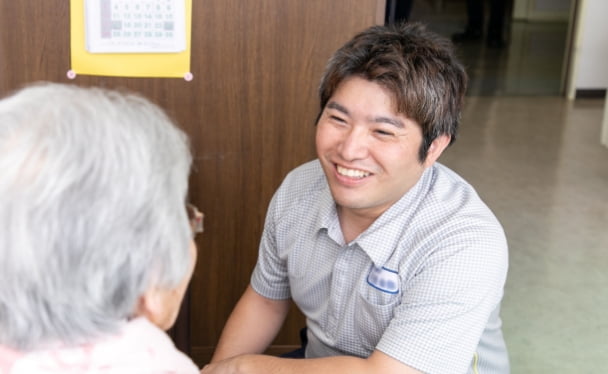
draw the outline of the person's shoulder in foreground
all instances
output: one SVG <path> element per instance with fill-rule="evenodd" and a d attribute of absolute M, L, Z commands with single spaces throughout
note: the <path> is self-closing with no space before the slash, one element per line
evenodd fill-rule
<path fill-rule="evenodd" d="M 185 203 L 191 158 L 187 136 L 172 123 L 161 109 L 139 95 L 98 88 L 85 88 L 72 85 L 40 83 L 22 89 L 0 101 L 0 259 L 0 370 L 1 374 L 116 373 L 199 373 L 198 368 L 190 359 L 177 350 L 165 332 L 174 322 L 194 266 L 196 254 L 192 225 Z M 197 227 L 202 215 L 195 212 Z"/>
<path fill-rule="evenodd" d="M 127 323 L 118 334 L 112 334 L 92 344 L 86 344 L 57 348 L 41 349 L 30 352 L 21 352 L 8 349 L 0 346 L 0 372 L 4 374 L 29 374 L 34 373 L 57 374 L 71 373 L 86 374 L 109 373 L 142 374 L 199 373 L 198 369 L 188 357 L 176 349 L 173 343 L 167 335 L 145 318 L 137 318 Z"/>

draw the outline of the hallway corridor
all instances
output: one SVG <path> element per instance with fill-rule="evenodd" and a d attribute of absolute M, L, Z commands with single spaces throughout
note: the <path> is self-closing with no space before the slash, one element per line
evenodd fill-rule
<path fill-rule="evenodd" d="M 478 192 L 495 213 L 504 226 L 510 248 L 510 266 L 502 310 L 504 334 L 509 349 L 513 374 L 603 373 L 608 365 L 608 348 L 606 344 L 608 325 L 605 315 L 608 304 L 608 150 L 599 143 L 604 100 L 591 99 L 571 101 L 558 97 L 467 97 L 459 139 L 443 155 L 440 161 L 454 169 L 477 188 Z"/>
<path fill-rule="evenodd" d="M 466 68 L 470 78 L 468 94 L 472 96 L 536 96 L 540 95 L 563 96 L 564 87 L 562 83 L 563 67 L 566 54 L 566 43 L 568 31 L 568 23 L 564 21 L 545 21 L 529 22 L 521 20 L 513 20 L 509 22 L 510 17 L 506 18 L 505 32 L 506 46 L 502 48 L 489 48 L 483 40 L 464 42 L 457 45 L 457 52 Z M 466 2 L 462 0 L 442 1 L 414 1 L 410 21 L 419 21 L 428 25 L 429 29 L 448 37 L 455 33 L 462 32 L 466 24 Z"/>

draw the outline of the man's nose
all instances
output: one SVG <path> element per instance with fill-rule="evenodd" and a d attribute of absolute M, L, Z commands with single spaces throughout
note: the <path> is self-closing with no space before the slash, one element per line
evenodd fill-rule
<path fill-rule="evenodd" d="M 339 151 L 342 158 L 347 161 L 365 158 L 367 156 L 368 148 L 367 130 L 355 126 L 349 130 L 351 131 L 346 132 L 339 146 Z"/>

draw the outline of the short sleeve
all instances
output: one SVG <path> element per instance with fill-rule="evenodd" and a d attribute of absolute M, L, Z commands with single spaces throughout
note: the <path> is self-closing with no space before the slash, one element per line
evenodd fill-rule
<path fill-rule="evenodd" d="M 251 277 L 251 285 L 254 290 L 261 295 L 267 298 L 277 300 L 290 298 L 290 292 L 289 281 L 286 258 L 281 257 L 278 250 L 276 236 L 277 202 L 279 191 L 276 192 L 271 201 L 268 209 L 263 232 L 260 243 L 257 262 Z"/>

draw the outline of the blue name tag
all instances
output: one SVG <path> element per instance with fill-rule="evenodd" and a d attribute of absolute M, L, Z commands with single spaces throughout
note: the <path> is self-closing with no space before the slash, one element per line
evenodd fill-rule
<path fill-rule="evenodd" d="M 383 267 L 375 267 L 373 265 L 367 278 L 367 283 L 373 287 L 381 291 L 392 294 L 397 294 L 399 291 L 400 282 L 400 278 L 397 272 L 393 270 L 387 269 Z"/>

